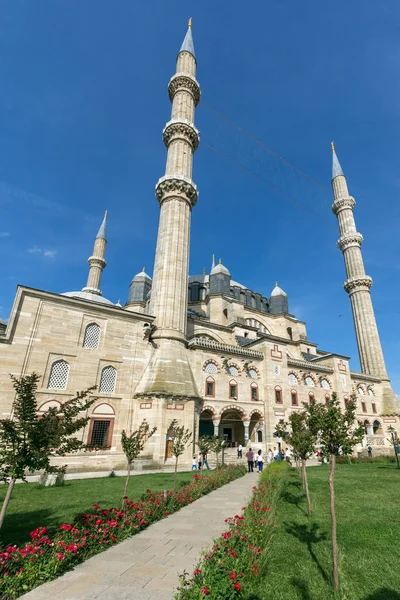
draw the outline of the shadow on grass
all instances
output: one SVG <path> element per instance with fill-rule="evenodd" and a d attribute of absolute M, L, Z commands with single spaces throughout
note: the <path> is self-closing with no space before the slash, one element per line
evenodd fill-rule
<path fill-rule="evenodd" d="M 59 524 L 59 520 L 58 516 L 52 519 L 52 509 L 43 509 L 35 511 L 20 513 L 6 515 L 3 526 L 0 533 L 0 548 L 15 544 L 21 546 L 31 541 L 30 532 L 40 526 L 46 526 L 51 534 L 58 529 Z"/>
<path fill-rule="evenodd" d="M 301 504 L 303 499 L 301 496 L 293 494 L 289 491 L 283 490 L 280 497 L 282 501 L 286 502 L 295 506 L 305 515 L 307 515 L 307 512 L 299 505 Z"/>
<path fill-rule="evenodd" d="M 285 528 L 287 533 L 298 539 L 298 540 L 306 545 L 312 559 L 315 563 L 325 582 L 330 582 L 330 577 L 320 563 L 314 552 L 312 545 L 328 539 L 326 533 L 320 533 L 318 525 L 315 523 L 309 525 L 307 524 L 300 524 L 293 522 L 291 523 L 285 523 Z"/>
<path fill-rule="evenodd" d="M 387 588 L 381 588 L 375 592 L 370 595 L 366 596 L 363 600 L 400 600 L 400 594 L 394 590 L 391 590 Z"/>
<path fill-rule="evenodd" d="M 291 585 L 295 588 L 296 588 L 300 595 L 302 600 L 312 600 L 312 598 L 309 591 L 308 584 L 304 580 L 297 577 L 292 577 L 290 581 Z"/>

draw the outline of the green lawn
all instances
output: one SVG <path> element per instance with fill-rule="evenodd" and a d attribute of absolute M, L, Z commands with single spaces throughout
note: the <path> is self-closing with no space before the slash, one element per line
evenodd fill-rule
<path fill-rule="evenodd" d="M 349 600 L 400 600 L 400 470 L 389 464 L 359 464 L 355 465 L 338 465 L 336 476 L 336 499 L 340 561 L 341 592 L 336 597 L 331 591 L 331 561 L 329 495 L 327 481 L 329 466 L 307 468 L 314 513 L 310 520 L 306 515 L 306 503 L 295 470 L 290 474 L 288 483 L 283 490 L 277 514 L 277 532 L 268 551 L 268 571 L 257 591 L 260 600 L 326 600 L 334 599 Z"/>
<path fill-rule="evenodd" d="M 0 531 L 0 548 L 10 544 L 22 545 L 30 539 L 29 533 L 38 526 L 46 526 L 51 533 L 56 532 L 60 524 L 71 522 L 74 516 L 91 508 L 92 503 L 96 503 L 105 508 L 120 506 L 125 482 L 125 477 L 91 479 L 66 481 L 63 487 L 51 487 L 43 488 L 34 483 L 18 484 L 14 487 L 13 494 L 5 519 L 3 527 Z M 173 488 L 173 473 L 158 473 L 154 474 L 136 475 L 130 478 L 128 493 L 129 498 L 138 499 L 148 488 L 155 492 Z M 192 472 L 177 472 L 177 485 L 190 482 L 193 476 Z M 3 501 L 7 486 L 0 486 L 0 505 Z"/>

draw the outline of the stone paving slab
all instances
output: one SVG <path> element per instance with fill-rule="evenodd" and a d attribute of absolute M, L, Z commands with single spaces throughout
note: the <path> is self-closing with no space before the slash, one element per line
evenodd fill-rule
<path fill-rule="evenodd" d="M 202 551 L 210 546 L 214 538 L 219 536 L 227 527 L 224 519 L 239 513 L 247 503 L 257 479 L 257 474 L 248 474 L 243 477 L 230 483 L 207 495 L 129 539 L 91 558 L 56 580 L 45 584 L 22 596 L 26 600 L 103 600 L 171 600 L 179 584 L 179 575 L 185 570 L 191 572 L 199 559 Z"/>

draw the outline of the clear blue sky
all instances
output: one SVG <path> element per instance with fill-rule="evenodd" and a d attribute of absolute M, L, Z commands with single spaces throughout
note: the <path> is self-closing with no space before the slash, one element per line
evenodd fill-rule
<path fill-rule="evenodd" d="M 377 2 L 338 0 L 334 3 L 305 0 L 222 1 L 133 0 L 0 0 L 0 315 L 7 320 L 18 283 L 56 292 L 83 288 L 87 275 L 87 259 L 104 210 L 109 209 L 107 268 L 102 279 L 104 296 L 125 302 L 130 280 L 145 265 L 152 272 L 159 210 L 154 194 L 154 184 L 164 172 L 166 154 L 161 138 L 162 128 L 171 115 L 166 84 L 174 72 L 176 55 L 185 34 L 188 16 L 192 16 L 202 100 L 195 116 L 202 142 L 195 156 L 194 177 L 201 194 L 193 212 L 191 246 L 191 274 L 210 266 L 212 252 L 222 258 L 236 280 L 268 296 L 276 280 L 288 292 L 291 312 L 308 323 L 309 339 L 319 343 L 320 348 L 353 356 L 352 369 L 359 368 L 349 300 L 342 287 L 345 276 L 342 256 L 336 246 L 338 235 L 336 219 L 331 211 L 331 142 L 333 138 L 351 190 L 357 201 L 356 222 L 365 239 L 363 247 L 366 270 L 374 279 L 373 300 L 389 372 L 396 391 L 400 391 L 399 349 L 400 283 L 399 141 L 400 127 L 400 3 L 396 0 Z M 320 186 L 302 176 L 210 111 L 213 106 L 317 181 Z M 268 183 L 286 197 L 272 193 Z"/>

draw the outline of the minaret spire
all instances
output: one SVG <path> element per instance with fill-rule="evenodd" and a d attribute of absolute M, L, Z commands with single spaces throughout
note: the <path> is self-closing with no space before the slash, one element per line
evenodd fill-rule
<path fill-rule="evenodd" d="M 93 254 L 87 259 L 90 266 L 86 287 L 81 290 L 85 292 L 90 292 L 98 295 L 102 295 L 100 288 L 101 278 L 103 270 L 106 266 L 105 253 L 107 241 L 106 236 L 106 231 L 107 211 L 105 211 L 104 217 L 97 234 L 94 243 Z"/>
<path fill-rule="evenodd" d="M 365 272 L 361 249 L 361 245 L 363 241 L 363 236 L 357 232 L 353 211 L 355 204 L 354 198 L 349 195 L 346 178 L 341 167 L 332 142 L 333 161 L 332 182 L 334 197 L 332 209 L 338 219 L 340 234 L 338 246 L 343 253 L 347 277 L 344 287 L 349 295 L 351 303 L 359 353 L 361 369 L 363 373 L 378 377 L 384 380 L 388 380 L 385 364 L 371 298 L 370 289 L 372 285 L 372 279 Z"/>

